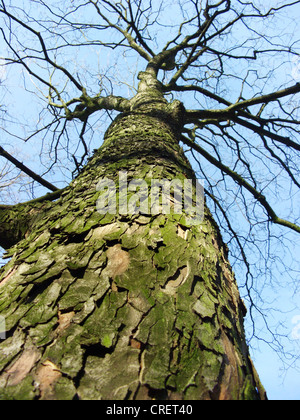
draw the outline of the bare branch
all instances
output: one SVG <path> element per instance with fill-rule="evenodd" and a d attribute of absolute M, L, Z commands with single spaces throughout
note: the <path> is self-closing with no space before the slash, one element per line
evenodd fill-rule
<path fill-rule="evenodd" d="M 121 112 L 126 112 L 130 110 L 130 101 L 121 97 L 116 97 L 112 95 L 107 97 L 99 97 L 91 98 L 84 95 L 77 101 L 81 103 L 77 106 L 73 112 L 69 111 L 67 113 L 67 120 L 71 120 L 76 118 L 81 120 L 81 121 L 85 122 L 89 116 L 98 111 L 103 109 L 110 110 L 115 110 Z"/>
<path fill-rule="evenodd" d="M 8 18 L 17 23 L 25 29 L 34 34 L 38 39 L 43 52 L 45 61 L 47 62 L 56 69 L 62 71 L 80 91 L 84 90 L 83 86 L 78 82 L 68 70 L 61 66 L 60 66 L 49 57 L 48 51 L 44 40 L 40 32 L 39 32 L 35 30 L 25 23 L 20 20 L 16 17 L 10 13 L 9 13 L 4 4 L 4 1 L 2 0 L 3 9 L 0 9 L 0 13 L 5 14 Z M 2 30 L 3 35 L 4 37 L 4 33 Z M 15 54 L 17 53 L 14 50 Z"/>
<path fill-rule="evenodd" d="M 223 172 L 228 175 L 239 185 L 244 188 L 251 193 L 254 198 L 261 204 L 268 214 L 269 220 L 276 224 L 284 226 L 289 228 L 299 233 L 300 233 L 300 226 L 286 220 L 279 218 L 273 208 L 271 207 L 266 198 L 262 193 L 258 191 L 252 186 L 241 176 L 237 173 L 212 156 L 204 149 L 200 146 L 184 136 L 181 137 L 182 142 L 196 151 L 202 155 L 206 159 L 211 163 L 218 168 Z"/>
<path fill-rule="evenodd" d="M 25 173 L 40 184 L 42 185 L 53 192 L 58 191 L 58 188 L 53 185 L 31 170 L 11 155 L 0 146 L 0 156 L 2 156 L 12 163 L 19 169 Z"/>
<path fill-rule="evenodd" d="M 143 48 L 139 46 L 131 35 L 128 30 L 124 30 L 118 25 L 112 23 L 102 12 L 99 5 L 99 0 L 89 0 L 89 2 L 95 6 L 96 10 L 99 15 L 110 27 L 115 29 L 123 35 L 127 39 L 129 46 L 139 53 L 139 55 L 145 59 L 145 60 L 150 61 L 153 56 L 155 55 L 152 51 L 142 39 L 142 44 Z M 121 19 L 131 27 L 133 24 L 133 22 L 129 22 L 115 5 L 108 1 L 102 0 L 104 4 L 106 4 L 119 15 Z M 134 24 L 134 29 L 140 41 L 141 37 L 137 29 Z"/>

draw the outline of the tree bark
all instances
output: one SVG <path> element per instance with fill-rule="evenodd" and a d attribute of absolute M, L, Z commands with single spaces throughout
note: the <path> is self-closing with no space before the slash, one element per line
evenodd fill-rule
<path fill-rule="evenodd" d="M 0 272 L 0 314 L 6 321 L 6 339 L 0 343 L 0 399 L 70 399 L 138 400 L 157 399 L 182 400 L 219 399 L 223 400 L 264 399 L 265 393 L 250 359 L 243 326 L 245 311 L 218 227 L 205 206 L 205 220 L 200 225 L 188 226 L 186 215 L 164 214 L 101 214 L 95 209 L 101 192 L 96 189 L 99 180 L 106 178 L 117 182 L 120 171 L 126 171 L 129 180 L 142 179 L 149 183 L 152 179 L 195 179 L 194 174 L 178 143 L 184 118 L 184 107 L 178 102 L 168 104 L 154 85 L 151 96 L 144 76 L 140 74 L 141 83 L 139 93 L 133 102 L 131 110 L 118 116 L 106 133 L 104 143 L 81 173 L 54 203 L 47 202 L 26 210 L 26 221 L 17 235 L 13 235 L 14 227 L 8 223 L 13 214 L 11 208 L 0 208 L 0 220 L 7 220 L 1 231 L 2 245 L 13 246 L 8 252 L 12 259 Z M 13 218 L 22 226 L 21 215 L 25 209 L 16 205 Z M 28 217 L 31 211 L 37 216 Z"/>

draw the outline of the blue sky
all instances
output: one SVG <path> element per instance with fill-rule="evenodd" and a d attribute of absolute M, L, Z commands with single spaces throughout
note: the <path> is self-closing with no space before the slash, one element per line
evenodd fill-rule
<path fill-rule="evenodd" d="M 293 355 L 283 359 L 274 351 L 270 345 L 258 340 L 253 341 L 253 347 L 250 351 L 255 366 L 259 374 L 262 383 L 266 389 L 269 400 L 300 400 L 300 377 L 299 360 L 295 359 L 300 356 L 300 309 L 300 300 L 299 293 L 294 296 L 290 289 L 282 292 L 280 305 L 282 309 L 289 313 L 275 313 L 274 324 L 278 323 L 282 324 L 284 330 L 288 337 L 285 341 L 284 351 L 291 351 Z M 261 331 L 263 336 L 265 332 Z"/>

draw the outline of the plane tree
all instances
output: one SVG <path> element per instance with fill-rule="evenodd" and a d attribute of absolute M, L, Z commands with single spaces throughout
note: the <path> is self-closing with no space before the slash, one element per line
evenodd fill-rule
<path fill-rule="evenodd" d="M 0 399 L 265 399 L 266 395 L 250 357 L 244 330 L 245 304 L 240 295 L 235 275 L 229 261 L 244 267 L 246 296 L 251 318 L 258 308 L 253 297 L 257 274 L 264 278 L 262 267 L 257 267 L 253 252 L 265 261 L 265 275 L 272 259 L 268 250 L 272 239 L 284 241 L 285 235 L 296 235 L 300 232 L 298 210 L 293 208 L 299 185 L 299 84 L 295 75 L 300 43 L 293 31 L 298 2 L 278 1 L 273 6 L 257 1 L 137 1 L 75 0 L 66 5 L 56 1 L 31 0 L 24 4 L 1 0 L 0 11 L 3 52 L 1 67 L 10 73 L 22 70 L 26 98 L 32 97 L 33 103 L 22 103 L 26 116 L 29 108 L 40 107 L 35 120 L 28 119 L 23 127 L 27 133 L 23 140 L 9 125 L 5 113 L 2 134 L 19 142 L 40 141 L 40 155 L 33 166 L 17 158 L 3 143 L 0 149 L 2 160 L 11 164 L 49 192 L 26 202 L 0 205 L 0 245 L 6 249 L 9 261 L 0 272 L 0 314 L 5 321 L 5 339 L 0 344 Z M 193 181 L 193 200 L 202 188 L 195 181 L 204 179 L 203 217 L 200 222 L 179 205 L 180 189 L 188 179 Z M 152 207 L 153 180 L 165 181 L 156 194 L 169 182 L 170 193 L 160 198 L 165 204 Z M 294 77 L 285 74 L 289 61 L 294 64 Z M 288 211 L 283 204 L 287 190 L 291 198 Z M 289 22 L 289 27 L 283 30 L 282 21 Z"/>

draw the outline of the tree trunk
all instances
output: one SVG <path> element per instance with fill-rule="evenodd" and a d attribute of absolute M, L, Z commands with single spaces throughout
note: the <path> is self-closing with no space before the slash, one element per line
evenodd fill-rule
<path fill-rule="evenodd" d="M 8 251 L 12 259 L 0 272 L 0 313 L 6 324 L 6 339 L 0 342 L 0 399 L 102 399 L 106 400 L 143 399 L 197 400 L 202 399 L 264 399 L 265 395 L 249 356 L 243 326 L 245 311 L 219 230 L 207 208 L 203 223 L 190 226 L 185 215 L 144 212 L 140 214 L 101 214 L 95 209 L 100 196 L 98 180 L 109 179 L 117 183 L 121 172 L 127 172 L 128 181 L 141 178 L 149 184 L 152 179 L 190 179 L 196 178 L 178 143 L 184 116 L 184 107 L 178 102 L 169 105 L 161 96 L 147 93 L 148 103 L 141 87 L 130 112 L 121 114 L 108 129 L 103 146 L 99 149 L 86 167 L 55 203 L 31 204 L 31 210 L 20 206 L 0 210 L 2 225 L 2 246 L 15 246 Z M 9 223 L 11 216 L 16 221 L 14 227 Z M 117 198 L 122 195 L 117 188 Z"/>

